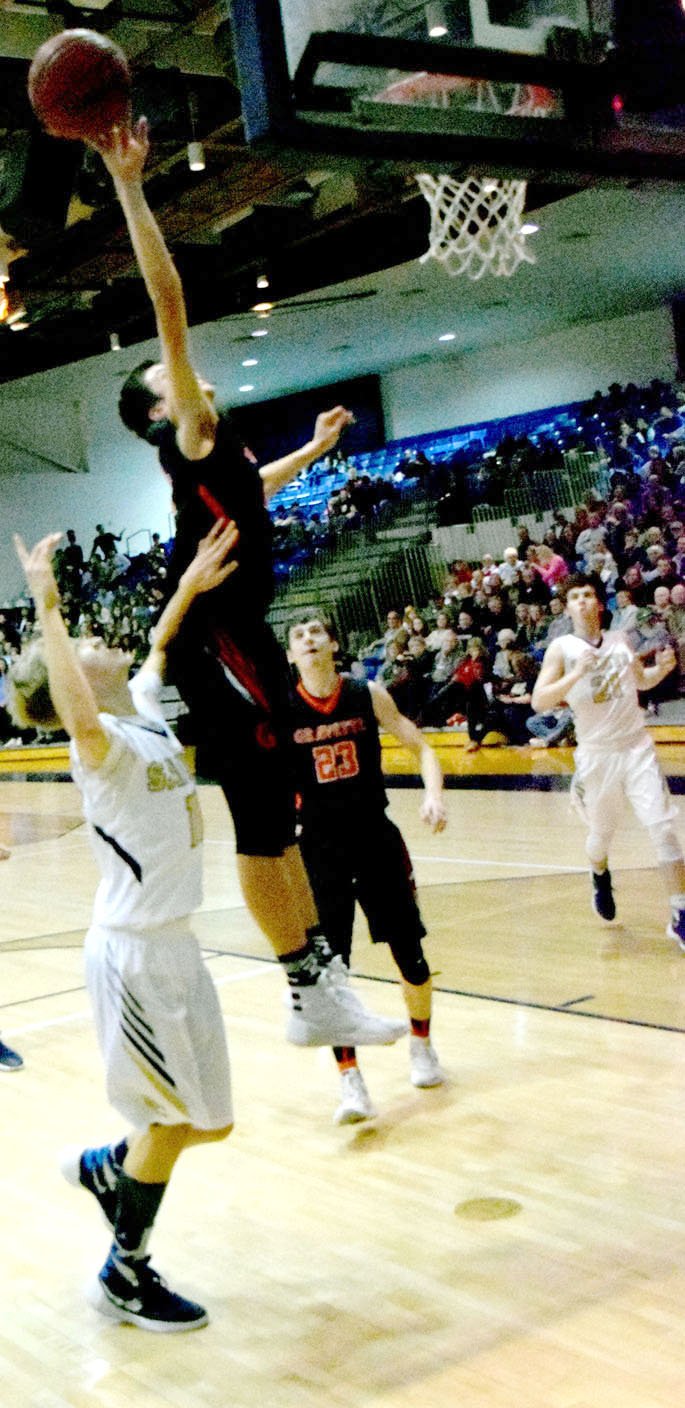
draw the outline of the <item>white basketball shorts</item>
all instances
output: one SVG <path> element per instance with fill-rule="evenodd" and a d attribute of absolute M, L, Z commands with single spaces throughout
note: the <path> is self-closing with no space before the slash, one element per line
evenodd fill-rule
<path fill-rule="evenodd" d="M 198 945 L 185 920 L 142 933 L 91 926 L 85 941 L 86 982 L 93 1005 L 98 1038 L 105 1062 L 107 1094 L 112 1105 L 139 1130 L 153 1123 L 166 1125 L 186 1123 L 203 1130 L 220 1129 L 232 1123 L 230 1073 L 225 1031 L 217 994 Z"/>
<path fill-rule="evenodd" d="M 611 836 L 620 821 L 627 799 L 640 823 L 646 827 L 674 821 L 679 813 L 658 762 L 654 744 L 646 734 L 644 739 L 634 746 L 620 751 L 582 749 L 580 745 L 574 754 L 575 768 L 571 786 L 571 803 L 591 832 Z"/>

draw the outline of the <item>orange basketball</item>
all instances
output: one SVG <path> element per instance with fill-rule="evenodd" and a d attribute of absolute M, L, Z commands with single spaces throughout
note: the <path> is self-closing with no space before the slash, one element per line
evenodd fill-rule
<path fill-rule="evenodd" d="M 130 125 L 130 103 L 131 77 L 126 56 L 120 48 L 104 35 L 85 29 L 69 29 L 47 40 L 37 51 L 29 68 L 28 89 L 30 102 L 40 123 L 50 135 L 75 140 L 96 140 L 98 135 L 116 125 Z"/>

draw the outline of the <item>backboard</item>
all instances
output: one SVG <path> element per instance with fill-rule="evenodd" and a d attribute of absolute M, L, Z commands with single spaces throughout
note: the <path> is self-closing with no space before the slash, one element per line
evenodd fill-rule
<path fill-rule="evenodd" d="M 682 104 L 685 15 L 684 0 L 569 0 L 232 0 L 232 19 L 248 140 L 419 163 L 421 169 L 470 168 L 494 175 L 554 177 L 681 179 L 685 176 L 685 108 Z"/>

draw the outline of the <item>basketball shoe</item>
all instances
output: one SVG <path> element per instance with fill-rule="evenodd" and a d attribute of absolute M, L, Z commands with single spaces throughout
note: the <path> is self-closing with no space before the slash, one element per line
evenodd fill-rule
<path fill-rule="evenodd" d="M 376 1111 L 373 1105 L 360 1070 L 356 1067 L 352 1067 L 341 1073 L 341 1101 L 334 1115 L 334 1123 L 340 1125 L 356 1123 L 375 1117 Z"/>
<path fill-rule="evenodd" d="M 413 1035 L 410 1040 L 410 1074 L 412 1085 L 421 1088 L 430 1088 L 444 1083 L 445 1075 L 440 1066 L 437 1054 L 430 1041 Z"/>
<path fill-rule="evenodd" d="M 347 982 L 346 971 L 343 964 L 332 964 L 320 971 L 315 983 L 291 983 L 285 997 L 290 1013 L 286 1028 L 286 1039 L 297 1046 L 326 1046 L 391 1045 L 407 1032 L 407 1022 L 382 1017 L 369 1012 Z"/>
<path fill-rule="evenodd" d="M 667 936 L 678 942 L 681 948 L 685 951 L 685 909 L 673 903 L 672 902 L 671 913 L 671 921 L 667 929 Z"/>
<path fill-rule="evenodd" d="M 616 915 L 616 907 L 612 887 L 612 880 L 610 871 L 606 869 L 601 873 L 591 872 L 593 891 L 592 899 L 593 907 L 598 916 L 608 922 L 612 921 Z"/>
<path fill-rule="evenodd" d="M 93 1306 L 103 1314 L 119 1322 L 134 1324 L 148 1330 L 167 1333 L 197 1329 L 207 1324 L 209 1317 L 204 1307 L 170 1290 L 163 1279 L 150 1267 L 148 1256 L 137 1260 L 119 1257 L 113 1249 L 108 1257 L 89 1296 Z"/>
<path fill-rule="evenodd" d="M 117 1207 L 117 1186 L 126 1147 L 125 1143 L 119 1146 L 105 1146 L 97 1149 L 89 1148 L 82 1150 L 77 1146 L 69 1146 L 62 1151 L 59 1162 L 60 1169 L 65 1179 L 71 1186 L 84 1188 L 91 1192 L 98 1202 L 105 1220 L 110 1228 L 114 1229 Z"/>
<path fill-rule="evenodd" d="M 0 1040 L 0 1071 L 9 1073 L 17 1071 L 22 1069 L 24 1064 L 23 1058 L 15 1051 Z"/>

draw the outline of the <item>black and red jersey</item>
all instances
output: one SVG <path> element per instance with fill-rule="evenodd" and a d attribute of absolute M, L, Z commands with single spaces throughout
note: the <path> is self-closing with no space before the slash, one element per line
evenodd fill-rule
<path fill-rule="evenodd" d="M 262 623 L 273 595 L 272 526 L 265 504 L 262 479 L 224 414 L 217 421 L 215 446 L 202 460 L 188 461 L 177 446 L 175 427 L 168 422 L 159 436 L 159 462 L 171 480 L 176 511 L 176 535 L 168 572 L 168 590 L 172 593 L 185 569 L 194 556 L 198 545 L 218 518 L 225 517 L 235 521 L 241 537 L 234 553 L 240 567 L 192 613 L 212 620 L 230 633 L 231 637 L 249 644 L 251 629 Z"/>
<path fill-rule="evenodd" d="M 371 693 L 367 684 L 342 675 L 334 694 L 323 700 L 310 695 L 300 681 L 294 693 L 291 721 L 296 787 L 300 800 L 300 819 L 306 830 L 313 825 L 350 821 L 357 828 L 385 811 L 388 804 L 381 766 L 381 753 L 378 724 L 374 712 Z"/>

